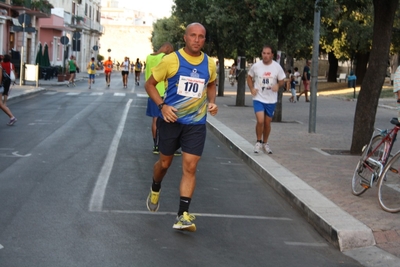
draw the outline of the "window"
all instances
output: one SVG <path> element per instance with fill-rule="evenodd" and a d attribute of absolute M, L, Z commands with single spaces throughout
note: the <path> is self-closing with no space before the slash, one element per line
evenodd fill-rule
<path fill-rule="evenodd" d="M 85 7 L 85 11 L 84 12 L 87 17 L 88 14 L 88 6 L 86 2 Z"/>

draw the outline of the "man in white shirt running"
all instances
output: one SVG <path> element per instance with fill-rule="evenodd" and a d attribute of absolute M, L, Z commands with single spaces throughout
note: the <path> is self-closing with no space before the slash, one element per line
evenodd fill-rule
<path fill-rule="evenodd" d="M 248 73 L 247 82 L 253 97 L 253 105 L 256 118 L 256 125 L 255 129 L 257 138 L 254 150 L 255 153 L 259 153 L 262 148 L 266 154 L 272 154 L 272 151 L 268 143 L 268 139 L 271 129 L 271 123 L 277 101 L 279 87 L 284 86 L 284 80 L 286 77 L 285 73 L 281 66 L 275 61 L 273 59 L 273 51 L 271 46 L 265 45 L 262 50 L 262 60 L 258 61 L 257 63 L 253 64 Z"/>

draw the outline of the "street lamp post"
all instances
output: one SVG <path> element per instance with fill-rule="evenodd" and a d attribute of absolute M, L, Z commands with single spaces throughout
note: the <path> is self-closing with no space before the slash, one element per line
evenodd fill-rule
<path fill-rule="evenodd" d="M 314 27 L 313 50 L 312 62 L 311 75 L 311 84 L 310 99 L 311 97 L 309 116 L 309 133 L 316 133 L 316 116 L 317 94 L 318 70 L 319 43 L 320 35 L 320 9 L 318 5 L 319 0 L 315 0 L 314 23 Z"/>

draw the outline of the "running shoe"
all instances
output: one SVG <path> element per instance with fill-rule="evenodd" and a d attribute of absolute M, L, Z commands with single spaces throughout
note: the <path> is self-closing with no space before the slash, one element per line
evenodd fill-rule
<path fill-rule="evenodd" d="M 263 149 L 264 153 L 268 154 L 272 154 L 272 150 L 270 148 L 268 143 L 264 143 L 266 144 L 263 144 Z"/>
<path fill-rule="evenodd" d="M 179 149 L 174 152 L 174 156 L 181 156 L 182 154 L 180 150 Z"/>
<path fill-rule="evenodd" d="M 88 89 L 91 89 L 91 86 L 89 86 Z"/>
<path fill-rule="evenodd" d="M 254 149 L 254 153 L 260 153 L 261 147 L 262 149 L 262 144 L 260 142 L 256 142 Z"/>
<path fill-rule="evenodd" d="M 160 192 L 155 192 L 150 189 L 150 192 L 147 198 L 146 203 L 147 207 L 149 211 L 156 212 L 159 208 L 159 196 Z"/>
<path fill-rule="evenodd" d="M 154 146 L 153 149 L 153 154 L 157 154 L 158 155 L 159 154 L 159 150 L 158 146 Z"/>
<path fill-rule="evenodd" d="M 18 119 L 14 117 L 12 118 L 11 118 L 9 122 L 8 121 L 7 125 L 12 126 L 17 120 Z"/>
<path fill-rule="evenodd" d="M 175 222 L 173 226 L 173 229 L 182 230 L 193 232 L 197 231 L 196 230 L 196 228 L 195 223 L 191 222 L 195 220 L 195 216 L 188 213 L 189 212 L 184 212 L 182 216 L 177 217 Z"/>

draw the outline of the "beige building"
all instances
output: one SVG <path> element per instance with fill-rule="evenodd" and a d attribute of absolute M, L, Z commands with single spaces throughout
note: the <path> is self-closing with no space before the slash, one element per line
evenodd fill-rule
<path fill-rule="evenodd" d="M 107 58 L 109 55 L 115 63 L 123 61 L 125 56 L 129 57 L 131 61 L 135 61 L 138 57 L 141 62 L 144 62 L 148 54 L 153 52 L 151 41 L 152 26 L 153 22 L 156 18 L 150 14 L 136 10 L 118 7 L 118 1 L 108 0 L 102 2 L 102 7 L 101 11 L 102 17 L 102 24 L 105 28 L 103 36 L 101 38 L 100 54 Z M 111 52 L 107 52 L 110 48 Z"/>

